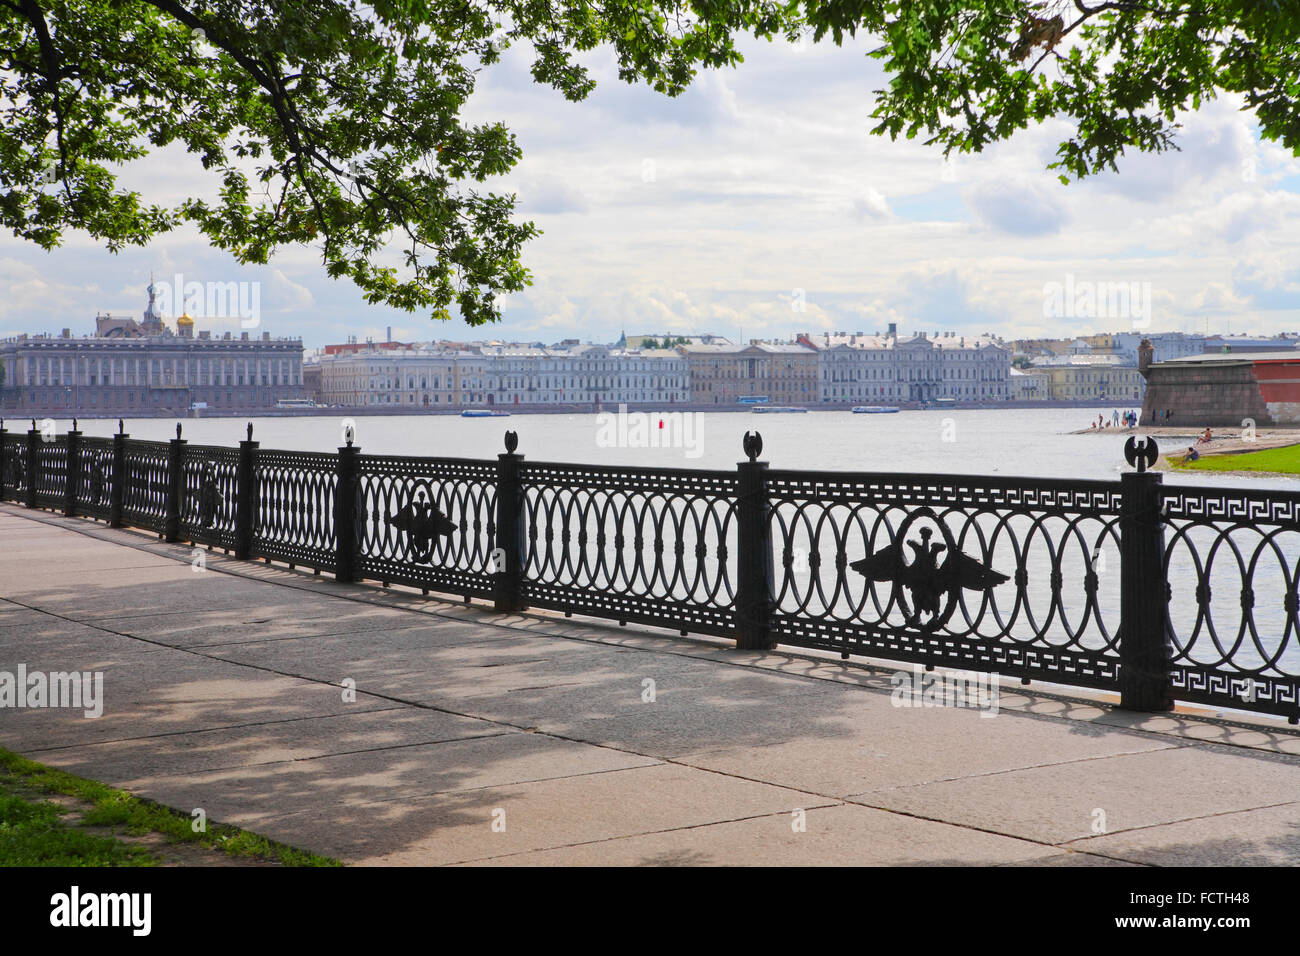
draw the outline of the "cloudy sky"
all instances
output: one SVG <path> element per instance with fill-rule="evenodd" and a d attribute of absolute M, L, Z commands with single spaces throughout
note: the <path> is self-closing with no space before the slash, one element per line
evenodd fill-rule
<path fill-rule="evenodd" d="M 513 50 L 481 79 L 471 118 L 502 120 L 516 133 L 525 158 L 494 190 L 518 192 L 521 214 L 544 230 L 524 251 L 535 285 L 505 302 L 503 324 L 478 329 L 366 304 L 350 284 L 329 280 L 309 248 L 282 253 L 268 267 L 242 268 L 188 230 L 116 255 L 74 234 L 54 253 L 0 236 L 0 333 L 91 331 L 96 311 L 139 315 L 151 270 L 161 280 L 260 282 L 261 327 L 275 335 L 300 335 L 309 348 L 357 336 L 414 340 L 500 337 L 528 341 L 609 341 L 632 332 L 712 332 L 738 338 L 786 338 L 800 331 L 876 331 L 895 321 L 900 329 L 1044 337 L 1133 328 L 1149 295 L 1151 330 L 1273 333 L 1300 329 L 1300 162 L 1277 145 L 1261 141 L 1252 117 L 1224 98 L 1185 118 L 1180 152 L 1128 158 L 1119 173 L 1063 187 L 1046 168 L 1066 127 L 1046 123 L 984 153 L 945 164 L 936 148 L 869 135 L 872 95 L 883 79 L 862 38 L 843 47 L 750 42 L 739 70 L 702 75 L 690 92 L 674 100 L 618 81 L 611 55 L 592 54 L 599 89 L 577 105 L 531 80 L 527 50 Z M 203 179 L 193 160 L 180 151 L 161 151 L 124 172 L 122 183 L 141 190 L 148 201 L 173 202 Z M 1070 317 L 1052 313 L 1045 290 L 1069 282 L 1076 289 L 1122 283 L 1139 293 L 1130 310 Z M 198 323 L 218 332 L 239 327 L 232 319 Z"/>

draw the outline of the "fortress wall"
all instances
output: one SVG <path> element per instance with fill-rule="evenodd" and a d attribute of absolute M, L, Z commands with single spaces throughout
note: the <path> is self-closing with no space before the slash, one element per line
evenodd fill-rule
<path fill-rule="evenodd" d="M 1252 364 L 1153 366 L 1150 370 L 1141 421 L 1146 425 L 1223 426 L 1241 426 L 1244 419 L 1251 419 L 1258 425 L 1281 424 L 1288 419 L 1278 418 L 1263 397 Z M 1286 413 L 1279 403 L 1273 403 L 1279 415 Z M 1163 414 L 1166 410 L 1173 413 L 1167 420 Z"/>

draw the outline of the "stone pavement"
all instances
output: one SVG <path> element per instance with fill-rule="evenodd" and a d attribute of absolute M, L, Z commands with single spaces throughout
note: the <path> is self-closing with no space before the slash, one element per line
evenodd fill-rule
<path fill-rule="evenodd" d="M 0 671 L 103 671 L 105 705 L 98 720 L 67 709 L 0 709 L 0 745 L 63 769 L 355 864 L 908 864 L 1115 865 L 1300 864 L 1300 738 L 1282 722 L 1233 723 L 1190 711 L 1150 717 L 1111 710 L 1100 695 L 1004 685 L 997 718 L 960 708 L 899 708 L 891 703 L 891 663 L 871 667 L 815 654 L 736 651 L 724 642 L 577 621 L 542 613 L 506 615 L 395 589 L 335 584 L 330 578 L 209 554 L 204 572 L 192 569 L 190 548 L 84 521 L 0 504 Z"/>

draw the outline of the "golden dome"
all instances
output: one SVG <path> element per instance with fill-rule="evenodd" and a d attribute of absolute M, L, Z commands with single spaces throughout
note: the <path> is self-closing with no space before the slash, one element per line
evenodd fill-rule
<path fill-rule="evenodd" d="M 187 312 L 183 312 L 181 316 L 176 320 L 178 326 L 191 327 L 194 325 L 194 320 Z"/>

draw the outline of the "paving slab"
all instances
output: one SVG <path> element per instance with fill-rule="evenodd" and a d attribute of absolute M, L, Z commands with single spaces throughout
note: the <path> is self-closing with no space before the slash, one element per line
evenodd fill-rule
<path fill-rule="evenodd" d="M 136 642 L 104 650 L 101 656 L 71 656 L 64 650 L 47 656 L 28 654 L 26 662 L 29 672 L 85 670 L 102 672 L 102 716 L 87 718 L 85 708 L 0 708 L 0 745 L 25 752 L 117 739 L 125 739 L 241 725 L 306 716 L 341 713 L 349 707 L 339 687 L 239 667 L 166 648 L 142 646 Z M 356 701 L 374 705 L 376 699 L 360 690 Z"/>
<path fill-rule="evenodd" d="M 375 803 L 405 805 L 435 794 L 518 786 L 529 782 L 567 777 L 582 777 L 659 763 L 653 759 L 501 727 L 498 735 L 367 751 L 194 774 L 167 774 L 130 781 L 131 790 L 173 806 L 203 806 L 212 818 L 246 825 L 269 837 L 263 823 L 270 818 L 295 812 L 299 828 L 326 828 L 347 810 Z M 298 844 L 316 848 L 320 843 L 309 840 Z M 368 829 L 371 836 L 379 838 L 374 828 Z"/>
<path fill-rule="evenodd" d="M 82 776 L 109 762 L 124 785 L 155 778 L 307 760 L 328 756 L 496 735 L 507 731 L 490 722 L 440 712 L 389 704 L 384 706 L 363 697 L 343 713 L 286 719 L 207 730 L 190 731 L 33 752 L 33 757 Z"/>
<path fill-rule="evenodd" d="M 1300 767 L 1294 760 L 1216 748 L 1182 746 L 952 780 L 850 796 L 853 801 L 1053 844 L 1091 837 L 1097 825 L 1112 833 L 1294 801 L 1300 790 Z"/>
<path fill-rule="evenodd" d="M 1119 857 L 1149 866 L 1226 867 L 1251 866 L 1300 866 L 1300 802 L 1231 813 L 1223 813 L 1115 834 L 1091 837 L 1069 843 L 1068 847 L 1087 852 Z"/>
<path fill-rule="evenodd" d="M 748 865 L 791 866 L 1006 865 L 1041 858 L 1043 848 L 1037 844 L 852 805 L 840 805 L 804 810 L 801 818 L 789 811 L 744 819 L 584 843 L 509 856 L 493 855 L 467 865 L 558 866 L 719 866 L 742 860 Z M 480 839 L 480 844 L 492 850 L 492 842 Z"/>
<path fill-rule="evenodd" d="M 452 794 L 417 802 L 411 809 L 420 815 L 401 848 L 384 853 L 339 849 L 350 861 L 375 865 L 427 865 L 490 859 L 500 862 L 514 854 L 639 834 L 760 816 L 779 815 L 787 828 L 792 810 L 817 806 L 815 798 L 790 790 L 679 766 L 657 765 L 580 777 L 566 777 Z M 504 830 L 493 830 L 494 821 L 504 820 Z"/>
<path fill-rule="evenodd" d="M 1005 714 L 986 719 L 979 711 L 959 708 L 896 708 L 886 695 L 848 689 L 816 699 L 824 706 L 823 724 L 816 735 L 800 735 L 798 739 L 749 747 L 711 750 L 703 747 L 677 754 L 677 758 L 724 772 L 754 775 L 776 783 L 840 797 L 952 779 L 965 779 L 1004 771 L 1059 764 L 1105 756 L 1169 749 L 1178 743 L 1157 736 L 1132 732 L 1124 733 L 1086 723 L 1027 719 Z"/>
<path fill-rule="evenodd" d="M 199 611 L 168 612 L 117 619 L 116 628 L 124 633 L 146 638 L 175 647 L 204 648 L 296 638 L 309 638 L 339 634 L 351 636 L 360 632 L 397 630 L 420 626 L 424 623 L 413 615 L 360 605 L 347 606 L 349 602 L 317 601 L 303 607 L 293 618 L 285 618 L 264 604 Z"/>

